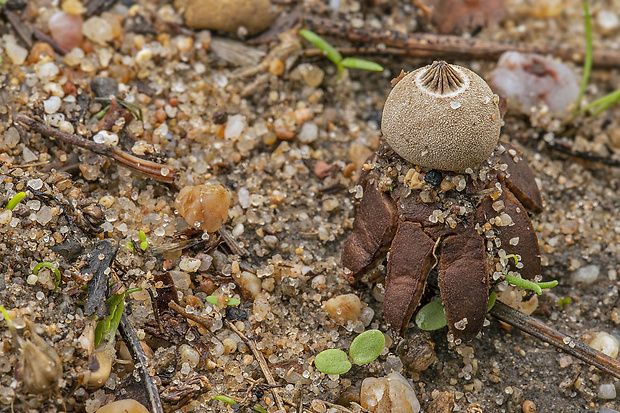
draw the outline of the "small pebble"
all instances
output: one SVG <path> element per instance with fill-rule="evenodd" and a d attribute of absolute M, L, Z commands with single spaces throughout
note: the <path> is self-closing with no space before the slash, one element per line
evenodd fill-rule
<path fill-rule="evenodd" d="M 44 101 L 43 102 L 44 110 L 47 114 L 51 114 L 55 113 L 60 109 L 61 103 L 61 99 L 57 96 L 51 96 L 50 98 Z"/>
<path fill-rule="evenodd" d="M 101 407 L 95 413 L 149 413 L 148 409 L 138 402 L 132 399 L 125 399 L 123 400 L 119 400 Z"/>
<path fill-rule="evenodd" d="M 90 83 L 90 87 L 96 97 L 103 97 L 116 96 L 118 93 L 118 82 L 116 79 L 107 77 L 95 77 Z"/>
<path fill-rule="evenodd" d="M 362 383 L 360 395 L 360 405 L 374 413 L 416 413 L 420 412 L 420 404 L 410 383 L 401 375 L 396 371 L 384 377 L 378 378 L 366 378 Z"/>
<path fill-rule="evenodd" d="M 179 266 L 180 269 L 186 272 L 195 272 L 199 269 L 201 264 L 201 260 L 194 258 L 186 257 L 182 257 Z"/>
<path fill-rule="evenodd" d="M 318 135 L 318 126 L 313 122 L 305 122 L 302 126 L 298 136 L 299 141 L 303 143 L 312 143 L 317 139 Z"/>
<path fill-rule="evenodd" d="M 522 405 L 522 409 L 523 413 L 535 413 L 537 412 L 537 408 L 534 402 L 530 400 L 525 400 Z"/>
<path fill-rule="evenodd" d="M 14 43 L 8 42 L 3 46 L 7 55 L 14 65 L 20 65 L 25 62 L 28 55 L 28 50 Z"/>
<path fill-rule="evenodd" d="M 242 115 L 239 114 L 228 117 L 226 125 L 224 135 L 226 139 L 237 139 L 245 129 L 247 125 L 245 118 L 246 117 Z"/>
<path fill-rule="evenodd" d="M 175 200 L 175 207 L 183 217 L 189 226 L 198 229 L 204 230 L 208 232 L 214 232 L 218 230 L 227 218 L 231 200 L 230 193 L 221 185 L 206 184 L 197 186 L 189 186 L 182 188 Z"/>
<path fill-rule="evenodd" d="M 83 33 L 85 37 L 95 43 L 100 45 L 105 46 L 107 42 L 111 41 L 114 37 L 112 25 L 106 20 L 98 16 L 94 16 L 85 21 L 83 25 Z"/>
<path fill-rule="evenodd" d="M 587 344 L 591 347 L 605 354 L 610 357 L 615 359 L 618 357 L 620 344 L 617 338 L 610 334 L 605 332 L 596 332 L 591 339 Z"/>
<path fill-rule="evenodd" d="M 351 321 L 353 322 L 358 321 L 362 308 L 362 304 L 359 298 L 354 294 L 345 294 L 336 296 L 326 301 L 322 307 L 336 323 L 344 325 Z"/>
<path fill-rule="evenodd" d="M 185 15 L 185 22 L 188 27 L 195 29 L 206 29 L 223 31 L 234 34 L 238 34 L 239 29 L 243 27 L 248 35 L 253 35 L 262 32 L 270 26 L 275 17 L 269 0 L 188 0 Z"/>
<path fill-rule="evenodd" d="M 600 270 L 599 266 L 595 265 L 587 265 L 589 266 L 582 267 L 574 271 L 572 275 L 572 281 L 578 283 L 591 284 L 595 282 L 599 276 Z"/>
<path fill-rule="evenodd" d="M 240 321 L 246 320 L 247 318 L 247 312 L 235 306 L 227 306 L 226 309 L 226 315 L 229 320 Z"/>
<path fill-rule="evenodd" d="M 80 45 L 83 37 L 83 17 L 79 14 L 73 13 L 73 14 L 66 11 L 59 11 L 50 17 L 48 24 L 51 36 L 58 44 L 69 51 Z"/>
<path fill-rule="evenodd" d="M 602 384 L 599 388 L 598 397 L 605 400 L 612 400 L 616 398 L 616 389 L 614 385 L 612 384 Z"/>

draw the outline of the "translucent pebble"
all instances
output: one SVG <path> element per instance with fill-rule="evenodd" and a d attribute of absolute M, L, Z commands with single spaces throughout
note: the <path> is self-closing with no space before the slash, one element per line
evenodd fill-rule
<path fill-rule="evenodd" d="M 200 360 L 200 354 L 193 347 L 186 344 L 182 344 L 179 349 L 180 358 L 182 363 L 188 363 L 193 369 L 197 366 Z"/>
<path fill-rule="evenodd" d="M 36 284 L 38 280 L 38 276 L 34 274 L 30 274 L 27 278 L 27 280 L 26 280 L 29 285 L 34 285 Z"/>
<path fill-rule="evenodd" d="M 5 210 L 0 210 L 0 225 L 6 225 L 10 223 L 12 219 L 12 212 L 11 210 L 3 209 Z"/>
<path fill-rule="evenodd" d="M 212 78 L 214 83 L 216 87 L 222 88 L 226 87 L 228 83 L 228 80 L 226 76 L 222 74 L 218 73 L 215 73 Z"/>
<path fill-rule="evenodd" d="M 36 215 L 36 219 L 40 224 L 44 225 L 50 222 L 52 218 L 52 213 L 51 208 L 47 207 L 49 206 L 43 205 L 39 211 Z"/>
<path fill-rule="evenodd" d="M 200 268 L 201 262 L 199 259 L 187 257 L 183 257 L 180 262 L 179 264 L 179 268 L 184 271 L 189 272 L 196 272 Z"/>
<path fill-rule="evenodd" d="M 38 291 L 35 295 L 37 299 L 38 300 L 40 301 L 44 299 L 45 298 L 45 294 L 41 291 Z"/>
<path fill-rule="evenodd" d="M 115 146 L 119 143 L 119 139 L 118 135 L 109 132 L 104 130 L 99 132 L 93 136 L 93 141 L 97 143 L 103 144 L 109 146 Z"/>
<path fill-rule="evenodd" d="M 226 139 L 237 139 L 241 134 L 246 127 L 246 123 L 245 116 L 238 114 L 229 117 L 226 126 L 224 133 Z"/>
<path fill-rule="evenodd" d="M 514 107 L 524 114 L 529 114 L 532 108 L 542 103 L 546 105 L 553 114 L 557 116 L 567 114 L 569 109 L 578 96 L 579 86 L 572 70 L 561 62 L 540 55 L 515 52 L 506 52 L 500 58 L 497 66 L 491 77 L 491 83 L 495 91 L 507 99 L 508 105 Z"/>
<path fill-rule="evenodd" d="M 68 65 L 69 66 L 77 66 L 81 63 L 85 56 L 85 52 L 80 48 L 75 47 L 77 48 L 74 48 L 68 53 L 64 56 L 64 63 Z"/>
<path fill-rule="evenodd" d="M 37 211 L 39 210 L 41 206 L 41 202 L 39 200 L 35 199 L 33 200 L 29 200 L 26 204 L 27 208 L 33 211 Z"/>
<path fill-rule="evenodd" d="M 599 388 L 598 397 L 602 399 L 609 400 L 615 399 L 616 397 L 616 389 L 614 385 L 614 384 L 609 383 L 611 384 L 602 384 Z"/>
<path fill-rule="evenodd" d="M 120 412 L 129 413 L 147 413 L 150 411 L 148 409 L 138 402 L 132 399 L 122 399 L 124 400 L 119 400 L 99 408 L 95 413 L 116 413 Z"/>
<path fill-rule="evenodd" d="M 28 50 L 14 43 L 7 42 L 4 46 L 5 51 L 9 58 L 13 64 L 20 65 L 24 63 L 28 55 Z"/>
<path fill-rule="evenodd" d="M 0 147 L 5 145 L 9 148 L 13 148 L 20 142 L 20 137 L 19 133 L 15 127 L 10 127 L 5 133 L 0 136 Z"/>
<path fill-rule="evenodd" d="M 35 70 L 37 77 L 43 81 L 48 81 L 54 78 L 60 71 L 58 67 L 55 63 L 51 62 L 45 62 L 36 66 Z"/>
<path fill-rule="evenodd" d="M 620 24 L 620 20 L 617 14 L 611 11 L 602 10 L 597 13 L 597 18 L 596 20 L 598 24 L 604 32 L 608 32 L 612 31 L 617 28 Z"/>
<path fill-rule="evenodd" d="M 309 143 L 313 142 L 317 139 L 318 135 L 318 126 L 313 122 L 305 122 L 302 126 L 298 136 L 299 141 L 303 143 Z"/>
<path fill-rule="evenodd" d="M 238 191 L 237 196 L 238 194 L 238 200 L 241 207 L 245 209 L 249 207 L 250 207 L 251 203 L 250 198 L 250 194 L 247 188 L 241 187 Z"/>
<path fill-rule="evenodd" d="M 23 159 L 25 163 L 31 163 L 37 161 L 38 161 L 38 156 L 28 148 L 24 146 L 22 153 Z"/>
<path fill-rule="evenodd" d="M 100 17 L 94 16 L 85 21 L 83 25 L 83 30 L 84 36 L 95 43 L 105 46 L 107 42 L 112 40 L 114 38 L 112 25 L 106 20 Z"/>
<path fill-rule="evenodd" d="M 35 178 L 37 179 L 32 179 L 27 182 L 27 186 L 31 187 L 32 189 L 39 190 L 41 189 L 43 185 L 43 181 L 39 178 Z"/>
<path fill-rule="evenodd" d="M 211 232 L 217 231 L 228 217 L 228 210 L 230 206 L 231 197 L 227 190 L 221 185 L 207 184 L 203 185 L 184 187 L 179 193 L 175 201 L 175 207 L 183 217 L 189 226 Z"/>
<path fill-rule="evenodd" d="M 83 17 L 78 13 L 70 13 L 66 11 L 59 11 L 50 17 L 48 24 L 51 36 L 56 42 L 67 50 L 71 50 L 76 47 L 81 43 L 83 35 Z"/>
<path fill-rule="evenodd" d="M 461 107 L 461 103 L 456 101 L 451 101 L 450 103 L 450 107 L 453 109 L 457 109 Z"/>
<path fill-rule="evenodd" d="M 57 96 L 51 96 L 51 97 L 43 102 L 44 107 L 44 111 L 48 114 L 52 114 L 57 112 L 60 108 L 61 104 L 61 99 Z"/>
<path fill-rule="evenodd" d="M 599 266 L 595 265 L 587 265 L 589 266 L 582 267 L 573 272 L 572 277 L 572 282 L 578 282 L 586 284 L 591 284 L 595 282 L 599 276 L 600 270 Z"/>
<path fill-rule="evenodd" d="M 587 344 L 591 347 L 603 353 L 612 358 L 617 358 L 619 353 L 619 347 L 620 345 L 618 339 L 610 334 L 605 332 L 598 332 L 593 335 L 593 337 Z"/>
<path fill-rule="evenodd" d="M 420 404 L 417 398 L 414 390 L 410 383 L 398 372 L 394 372 L 384 377 L 378 378 L 368 377 L 362 383 L 360 395 L 360 402 L 363 407 L 375 413 L 391 413 L 395 412 L 404 413 L 416 413 L 420 412 Z"/>

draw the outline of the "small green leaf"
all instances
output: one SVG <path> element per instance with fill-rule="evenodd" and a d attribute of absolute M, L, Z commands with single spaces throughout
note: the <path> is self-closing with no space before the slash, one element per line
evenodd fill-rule
<path fill-rule="evenodd" d="M 324 351 L 323 351 L 316 356 L 314 363 L 317 369 L 325 374 L 343 374 L 349 371 L 352 366 L 345 352 L 338 349 L 329 349 Z"/>
<path fill-rule="evenodd" d="M 268 411 L 257 405 L 255 405 L 254 404 L 253 409 L 256 411 L 260 413 L 268 413 Z"/>
<path fill-rule="evenodd" d="M 573 300 L 569 297 L 565 297 L 563 298 L 558 300 L 557 304 L 560 306 L 565 306 L 571 303 L 572 301 Z"/>
<path fill-rule="evenodd" d="M 227 305 L 232 306 L 236 306 L 240 304 L 240 300 L 236 298 L 232 298 L 227 301 Z"/>
<path fill-rule="evenodd" d="M 350 346 L 349 353 L 354 363 L 360 365 L 368 364 L 376 359 L 380 355 L 384 348 L 385 344 L 385 336 L 380 330 L 369 330 L 364 332 L 355 338 Z"/>
<path fill-rule="evenodd" d="M 531 290 L 535 292 L 539 295 L 543 294 L 542 293 L 542 289 L 546 289 L 554 287 L 558 285 L 558 281 L 554 280 L 549 282 L 545 282 L 537 283 L 527 280 L 511 275 L 506 275 L 506 280 L 509 284 L 525 289 Z"/>
<path fill-rule="evenodd" d="M 496 295 L 495 291 L 491 291 L 488 302 L 487 311 L 488 312 L 492 309 L 496 301 Z"/>
<path fill-rule="evenodd" d="M 3 316 L 5 321 L 6 322 L 8 327 L 11 331 L 15 331 L 16 329 L 8 313 L 8 312 L 5 308 L 5 307 L 0 305 L 0 312 Z"/>
<path fill-rule="evenodd" d="M 139 234 L 139 239 L 142 241 L 146 241 L 146 234 L 142 231 L 140 229 Z"/>
<path fill-rule="evenodd" d="M 376 63 L 367 60 L 356 58 L 348 57 L 343 59 L 340 63 L 341 66 L 354 69 L 359 69 L 380 72 L 384 70 L 382 66 Z"/>
<path fill-rule="evenodd" d="M 308 30 L 303 29 L 298 32 L 303 38 L 307 40 L 323 52 L 328 59 L 338 66 L 340 66 L 340 63 L 343 59 L 341 54 L 334 47 L 321 37 L 315 33 Z"/>
<path fill-rule="evenodd" d="M 22 199 L 26 196 L 26 192 L 19 192 L 13 196 L 9 201 L 6 206 L 7 211 L 8 210 L 13 210 Z"/>
<path fill-rule="evenodd" d="M 420 329 L 428 331 L 438 330 L 446 326 L 447 322 L 442 304 L 439 300 L 434 300 L 422 307 L 418 312 L 415 319 L 416 323 Z"/>
<path fill-rule="evenodd" d="M 218 297 L 210 295 L 206 297 L 206 301 L 214 306 L 217 306 L 218 304 Z"/>
<path fill-rule="evenodd" d="M 238 403 L 233 399 L 227 396 L 221 395 L 217 395 L 212 397 L 212 400 L 217 400 L 221 401 L 230 405 L 234 405 Z"/>

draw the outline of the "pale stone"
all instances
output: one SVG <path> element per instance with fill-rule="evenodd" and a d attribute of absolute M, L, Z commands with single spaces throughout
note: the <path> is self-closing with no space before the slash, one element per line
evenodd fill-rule
<path fill-rule="evenodd" d="M 394 372 L 385 377 L 379 378 L 366 378 L 362 383 L 360 397 L 361 406 L 375 413 L 416 413 L 420 412 L 420 404 L 417 398 L 414 390 L 407 380 L 397 372 Z"/>

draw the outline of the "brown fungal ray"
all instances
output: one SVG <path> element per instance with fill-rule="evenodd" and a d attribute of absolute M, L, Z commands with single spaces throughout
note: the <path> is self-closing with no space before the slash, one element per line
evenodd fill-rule
<path fill-rule="evenodd" d="M 504 202 L 505 208 L 497 213 L 492 207 L 493 201 L 490 197 L 486 197 L 480 205 L 476 213 L 476 221 L 482 225 L 491 218 L 503 213 L 509 214 L 514 224 L 502 227 L 496 227 L 501 244 L 502 249 L 508 254 L 515 254 L 520 255 L 523 268 L 517 269 L 513 260 L 510 260 L 510 265 L 512 269 L 519 272 L 524 279 L 533 280 L 536 276 L 541 274 L 541 268 L 540 253 L 538 245 L 538 239 L 532 223 L 525 209 L 512 192 L 505 189 L 501 197 L 498 199 Z M 511 240 L 517 241 L 517 245 L 511 245 Z"/>
<path fill-rule="evenodd" d="M 346 240 L 343 246 L 341 260 L 344 278 L 351 282 L 359 277 L 374 265 L 380 259 L 384 257 L 395 232 L 397 223 L 397 211 L 389 195 L 379 190 L 368 174 L 361 178 L 360 183 L 364 189 L 364 194 L 358 206 L 352 232 Z"/>
<path fill-rule="evenodd" d="M 508 169 L 509 175 L 499 174 L 498 179 L 507 186 L 524 206 L 532 212 L 537 213 L 542 212 L 542 197 L 536 184 L 534 175 L 531 169 L 517 150 L 517 157 L 518 161 L 516 163 L 513 157 L 508 151 L 517 149 L 502 141 L 502 145 L 506 148 L 506 152 L 496 157 L 500 160 L 508 165 Z"/>
<path fill-rule="evenodd" d="M 443 241 L 440 248 L 438 272 L 438 281 L 449 329 L 455 338 L 468 342 L 474 339 L 483 326 L 488 304 L 489 282 L 484 243 L 482 239 L 472 227 L 457 234 L 447 236 Z"/>
<path fill-rule="evenodd" d="M 403 334 L 412 315 L 418 305 L 426 284 L 427 277 L 434 264 L 433 252 L 435 243 L 422 229 L 420 224 L 405 221 L 400 222 L 390 249 L 385 287 L 384 316 L 388 324 L 395 330 Z"/>

